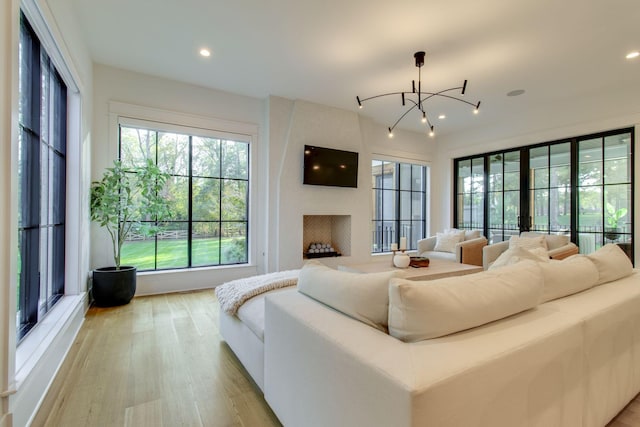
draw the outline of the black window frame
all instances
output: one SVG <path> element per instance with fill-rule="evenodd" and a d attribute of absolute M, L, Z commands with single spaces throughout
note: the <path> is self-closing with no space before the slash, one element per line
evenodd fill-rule
<path fill-rule="evenodd" d="M 428 170 L 428 166 L 418 163 L 403 162 L 374 157 L 371 163 L 373 171 L 375 162 L 381 162 L 382 171 L 385 164 L 394 164 L 394 181 L 393 188 L 385 188 L 383 180 L 384 173 L 373 177 L 372 188 L 373 193 L 372 228 L 371 254 L 391 252 L 390 246 L 393 242 L 399 245 L 400 237 L 407 237 L 407 250 L 417 250 L 417 240 L 426 237 L 427 223 Z M 401 207 L 402 195 L 408 193 L 411 201 L 414 193 L 421 194 L 422 200 L 420 216 L 419 220 L 401 217 Z M 391 191 L 395 193 L 394 219 L 385 219 L 383 214 L 384 196 L 385 191 Z M 402 165 L 409 166 L 411 170 L 409 180 L 412 184 L 410 189 L 403 189 L 401 183 Z M 419 167 L 422 186 L 419 190 L 413 190 L 413 183 L 414 167 Z M 421 231 L 415 239 L 411 238 L 414 223 L 418 223 Z M 408 228 L 402 224 L 407 222 L 412 223 Z M 385 223 L 392 223 L 391 227 L 385 227 Z M 411 204 L 410 212 L 413 212 L 413 204 Z"/>
<path fill-rule="evenodd" d="M 67 86 L 22 11 L 20 15 L 19 128 L 19 182 L 18 187 L 19 211 L 18 220 L 19 268 L 16 328 L 18 344 L 65 294 L 66 173 L 67 125 Z"/>
<path fill-rule="evenodd" d="M 630 208 L 629 217 L 631 222 L 630 233 L 624 233 L 633 243 L 624 249 L 632 261 L 634 260 L 634 246 L 635 239 L 634 232 L 635 184 L 634 180 L 635 160 L 635 128 L 631 126 L 623 128 L 572 137 L 520 147 L 510 148 L 467 156 L 454 159 L 453 174 L 453 223 L 455 227 L 463 229 L 468 228 L 459 216 L 459 180 L 458 173 L 460 163 L 474 159 L 481 159 L 484 163 L 484 181 L 488 184 L 490 157 L 498 155 L 504 156 L 508 152 L 520 151 L 520 200 L 518 224 L 518 229 L 513 231 L 517 233 L 524 231 L 535 231 L 531 226 L 529 215 L 530 206 L 528 194 L 531 190 L 529 183 L 529 156 L 530 150 L 542 147 L 551 147 L 555 145 L 570 143 L 570 173 L 571 177 L 570 190 L 571 209 L 569 230 L 571 241 L 578 244 L 578 214 L 578 191 L 581 186 L 579 182 L 578 159 L 579 144 L 583 141 L 625 134 L 630 134 L 630 184 Z M 488 201 L 489 185 L 485 185 L 484 192 L 484 221 L 482 229 L 485 236 L 490 237 L 489 210 Z M 604 234 L 604 227 L 600 234 Z M 606 183 L 601 186 L 606 188 Z M 548 231 L 539 231 L 545 233 Z"/>
<path fill-rule="evenodd" d="M 187 265 L 179 266 L 158 267 L 158 245 L 159 239 L 157 234 L 153 237 L 154 243 L 154 268 L 138 268 L 138 271 L 152 271 L 175 270 L 208 267 L 243 265 L 250 263 L 249 251 L 250 243 L 250 195 L 251 187 L 250 183 L 251 177 L 251 142 L 242 138 L 237 139 L 216 136 L 211 138 L 220 140 L 220 158 L 222 158 L 223 142 L 231 141 L 237 143 L 247 144 L 247 156 L 246 160 L 247 170 L 246 178 L 232 178 L 223 176 L 222 172 L 216 177 L 200 176 L 193 173 L 193 139 L 201 136 L 196 129 L 188 129 L 192 132 L 165 130 L 161 125 L 149 123 L 148 127 L 143 124 L 137 125 L 118 123 L 118 158 L 122 160 L 122 144 L 121 131 L 123 127 L 155 132 L 155 151 L 153 160 L 157 165 L 159 161 L 158 134 L 165 133 L 177 134 L 188 137 L 188 159 L 187 174 L 170 173 L 170 178 L 182 178 L 187 180 L 188 194 L 187 219 L 175 220 L 170 219 L 163 221 L 163 225 L 180 224 L 186 224 L 187 256 Z M 222 203 L 219 205 L 218 220 L 208 220 L 194 219 L 194 204 L 193 183 L 194 179 L 216 180 L 220 182 L 218 198 L 222 199 L 222 193 L 225 181 L 236 181 L 245 183 L 246 187 L 244 219 L 223 220 Z M 199 263 L 194 265 L 193 254 L 193 237 L 194 223 L 200 224 L 204 223 L 217 224 L 219 233 L 218 258 L 218 263 Z M 223 262 L 222 243 L 222 231 L 224 224 L 231 224 L 242 225 L 237 230 L 243 229 L 245 238 L 244 249 L 244 261 L 236 262 Z M 159 224 L 154 221 L 148 221 L 155 225 Z"/>

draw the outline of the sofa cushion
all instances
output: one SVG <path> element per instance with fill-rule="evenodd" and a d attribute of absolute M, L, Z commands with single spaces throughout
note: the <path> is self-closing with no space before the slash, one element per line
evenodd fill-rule
<path fill-rule="evenodd" d="M 301 268 L 297 286 L 300 292 L 345 314 L 364 323 L 386 332 L 388 317 L 388 287 L 390 278 L 401 276 L 400 270 L 377 273 L 355 273 L 335 270 L 324 265 L 317 261 L 309 261 Z"/>
<path fill-rule="evenodd" d="M 512 265 L 524 260 L 530 260 L 540 262 L 548 262 L 549 260 L 547 251 L 543 248 L 535 248 L 530 250 L 517 246 L 516 247 L 508 249 L 499 256 L 488 268 L 490 270 L 508 265 Z"/>
<path fill-rule="evenodd" d="M 427 251 L 420 253 L 419 256 L 424 257 L 431 259 L 437 259 L 449 261 L 456 261 L 456 257 L 455 253 L 445 252 L 430 251 Z"/>
<path fill-rule="evenodd" d="M 605 245 L 596 251 L 586 256 L 595 264 L 599 273 L 598 285 L 622 278 L 632 274 L 633 270 L 633 265 L 623 250 L 616 245 L 611 243 Z"/>
<path fill-rule="evenodd" d="M 412 342 L 443 336 L 478 326 L 518 313 L 536 306 L 542 293 L 543 285 L 543 277 L 538 263 L 531 261 L 524 261 L 514 265 L 470 275 L 453 277 L 429 281 L 410 281 L 403 279 L 392 279 L 389 288 L 389 331 L 391 335 L 403 341 Z"/>
<path fill-rule="evenodd" d="M 541 303 L 553 300 L 588 289 L 596 285 L 599 275 L 598 270 L 593 262 L 587 257 L 583 255 L 576 255 L 562 260 L 552 260 L 548 262 L 540 264 L 544 280 L 544 289 L 541 299 Z"/>
<path fill-rule="evenodd" d="M 464 233 L 463 237 L 463 241 L 471 240 L 482 236 L 481 231 L 482 230 L 461 230 L 454 228 L 450 229 L 447 229 L 443 232 L 448 233 L 458 233 L 462 232 Z"/>
<path fill-rule="evenodd" d="M 482 235 L 480 230 L 465 230 L 464 238 L 465 242 L 467 240 L 471 240 L 476 238 L 480 238 Z"/>
<path fill-rule="evenodd" d="M 527 249 L 543 248 L 548 250 L 544 234 L 538 236 L 530 237 L 512 236 L 509 241 L 509 248 L 520 247 Z"/>
<path fill-rule="evenodd" d="M 519 237 L 523 237 L 527 238 L 543 236 L 545 240 L 547 248 L 549 251 L 557 249 L 568 244 L 570 240 L 570 237 L 566 235 L 544 234 L 539 233 L 535 232 L 522 232 Z"/>
<path fill-rule="evenodd" d="M 455 230 L 455 231 L 443 233 L 436 233 L 437 240 L 435 245 L 434 250 L 440 252 L 444 252 L 455 253 L 456 244 L 464 240 L 464 231 Z"/>

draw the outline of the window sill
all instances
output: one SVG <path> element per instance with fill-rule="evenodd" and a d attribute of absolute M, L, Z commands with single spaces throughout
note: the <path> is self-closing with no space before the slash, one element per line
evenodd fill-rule
<path fill-rule="evenodd" d="M 16 367 L 15 382 L 17 389 L 25 381 L 58 336 L 65 328 L 75 312 L 82 307 L 83 304 L 87 304 L 87 295 L 84 293 L 79 295 L 64 296 L 55 306 L 29 333 L 17 347 L 15 363 Z"/>
<path fill-rule="evenodd" d="M 259 274 L 257 266 L 253 264 L 236 264 L 238 265 L 201 267 L 196 268 L 140 272 L 137 276 L 137 283 L 136 296 L 150 295 L 177 292 L 207 289 L 213 288 L 218 285 L 233 280 Z"/>
<path fill-rule="evenodd" d="M 216 271 L 236 269 L 251 268 L 256 268 L 255 264 L 248 263 L 246 264 L 216 265 L 212 266 L 208 266 L 185 268 L 181 268 L 161 270 L 148 270 L 136 272 L 138 277 L 143 276 L 148 276 L 168 274 L 185 273 L 191 272 L 212 271 Z"/>

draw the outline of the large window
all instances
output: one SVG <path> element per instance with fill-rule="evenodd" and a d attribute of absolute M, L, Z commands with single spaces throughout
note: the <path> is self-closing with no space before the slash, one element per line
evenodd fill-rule
<path fill-rule="evenodd" d="M 131 233 L 123 245 L 122 264 L 136 266 L 140 270 L 153 270 L 248 263 L 249 142 L 198 133 L 167 131 L 148 126 L 121 125 L 119 129 L 120 139 L 120 157 L 125 167 L 139 165 L 151 158 L 162 170 L 171 174 L 165 196 L 171 201 L 172 218 L 162 224 L 162 230 L 151 238 Z M 142 221 L 155 222 L 155 218 L 141 218 Z"/>
<path fill-rule="evenodd" d="M 19 54 L 19 152 L 18 237 L 19 241 L 18 262 L 17 335 L 19 341 L 30 331 L 65 293 L 65 217 L 66 193 L 67 88 L 25 17 L 21 15 Z"/>
<path fill-rule="evenodd" d="M 498 152 L 488 153 L 455 160 L 455 201 L 454 222 L 458 228 L 482 228 L 490 243 L 498 242 L 524 231 L 570 235 L 582 253 L 590 253 L 607 243 L 616 243 L 632 257 L 633 225 L 633 157 L 634 129 L 623 129 Z M 483 208 L 486 215 L 478 214 Z"/>
<path fill-rule="evenodd" d="M 426 208 L 427 166 L 379 160 L 372 160 L 372 195 L 373 199 L 372 230 L 372 253 L 389 252 L 391 243 L 399 243 L 401 237 L 406 237 L 408 250 L 415 249 L 417 240 L 425 237 L 426 223 Z"/>

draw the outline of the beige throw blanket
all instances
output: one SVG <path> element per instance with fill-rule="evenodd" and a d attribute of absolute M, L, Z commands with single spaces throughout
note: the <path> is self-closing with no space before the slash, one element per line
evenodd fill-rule
<path fill-rule="evenodd" d="M 216 295 L 222 309 L 230 315 L 235 315 L 237 311 L 244 302 L 253 297 L 272 290 L 296 285 L 297 283 L 300 270 L 297 269 L 254 276 L 230 281 L 216 287 L 215 290 Z"/>

